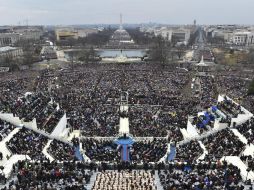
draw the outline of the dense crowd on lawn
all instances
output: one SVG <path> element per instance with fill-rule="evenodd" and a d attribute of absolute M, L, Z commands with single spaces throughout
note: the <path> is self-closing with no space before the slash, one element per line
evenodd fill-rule
<path fill-rule="evenodd" d="M 215 103 L 216 103 L 217 96 L 217 91 L 215 82 L 213 77 L 211 76 L 199 76 L 201 88 L 200 99 L 200 105 L 202 108 L 206 108 L 210 107 Z"/>
<path fill-rule="evenodd" d="M 253 78 L 253 73 L 249 72 L 241 72 L 241 70 L 233 70 L 235 71 L 231 71 L 222 73 L 218 73 L 218 75 L 216 78 L 216 83 L 220 92 L 226 94 L 238 102 L 242 103 L 244 107 L 248 110 L 253 113 L 254 111 L 254 96 L 252 95 L 248 95 L 248 90 L 250 83 Z"/>
<path fill-rule="evenodd" d="M 247 95 L 249 96 L 245 96 L 245 98 L 241 101 L 243 102 L 241 102 L 244 107 L 249 111 L 252 113 L 254 113 L 254 95 Z"/>
<path fill-rule="evenodd" d="M 186 71 L 173 68 L 162 70 L 158 68 L 151 70 L 151 66 L 145 64 L 137 65 L 117 65 L 111 64 L 107 65 L 90 66 L 71 71 L 57 71 L 45 70 L 30 80 L 25 73 L 26 78 L 12 81 L 4 80 L 0 85 L 3 91 L 1 94 L 0 108 L 6 112 L 13 112 L 25 121 L 29 121 L 36 117 L 38 128 L 44 130 L 50 134 L 56 126 L 64 111 L 56 111 L 56 103 L 59 103 L 61 109 L 65 110 L 67 114 L 69 126 L 75 129 L 81 129 L 84 136 L 116 136 L 118 132 L 119 117 L 118 113 L 121 91 L 128 91 L 130 104 L 139 105 L 139 108 L 130 108 L 130 113 L 131 121 L 133 125 L 132 132 L 134 136 L 166 136 L 171 129 L 171 126 L 186 127 L 188 115 L 195 113 L 203 107 L 209 107 L 214 103 L 217 93 L 225 89 L 223 85 L 228 85 L 228 88 L 232 87 L 229 92 L 230 95 L 237 91 L 237 86 L 224 75 L 216 75 L 216 77 L 204 76 L 199 76 L 202 89 L 199 99 L 186 97 L 185 89 L 191 79 L 191 75 Z M 247 82 L 240 77 L 234 76 L 237 80 L 244 82 L 237 85 L 245 89 L 241 94 L 246 94 Z M 156 118 L 153 111 L 153 105 L 157 105 L 160 110 Z M 24 93 L 29 90 L 33 93 L 24 98 Z M 218 90 L 215 83 L 218 83 Z M 14 85 L 18 90 L 14 89 Z"/>
<path fill-rule="evenodd" d="M 208 189 L 219 190 L 223 189 L 232 190 L 242 190 L 245 188 L 242 184 L 242 178 L 240 174 L 240 170 L 236 167 L 232 165 L 227 165 L 225 162 L 223 165 L 214 163 L 215 164 L 209 163 L 211 164 L 202 164 L 186 166 L 176 167 L 171 167 L 167 170 L 160 170 L 159 173 L 160 180 L 164 190 L 187 190 L 185 189 L 194 190 L 204 190 Z"/>
<path fill-rule="evenodd" d="M 66 112 L 69 119 L 68 124 L 75 129 L 81 129 L 84 136 L 114 136 L 118 133 L 119 117 L 119 107 L 121 91 L 128 91 L 129 97 L 128 99 L 130 106 L 137 105 L 141 107 L 137 113 L 136 108 L 130 108 L 130 115 L 133 119 L 133 136 L 167 136 L 167 132 L 170 128 L 167 122 L 169 122 L 173 125 L 179 127 L 186 127 L 187 119 L 187 115 L 196 111 L 197 100 L 188 99 L 184 101 L 182 91 L 188 83 L 190 75 L 187 72 L 176 70 L 174 72 L 170 71 L 154 70 L 156 71 L 140 70 L 141 66 L 135 70 L 131 69 L 127 66 L 122 70 L 120 65 L 118 70 L 114 67 L 108 66 L 104 71 L 97 68 L 91 68 L 86 71 L 81 70 L 70 72 L 65 72 L 61 74 L 53 73 L 49 71 L 44 73 L 41 77 L 39 81 L 44 84 L 51 83 L 51 94 L 54 98 Z M 161 114 L 162 118 L 158 117 L 158 120 L 150 118 L 153 105 L 157 105 L 161 109 L 163 113 L 168 112 L 171 114 Z M 145 128 L 139 126 L 140 121 L 145 124 L 150 126 Z M 142 114 L 142 116 L 147 116 L 147 118 L 142 118 L 138 113 Z M 39 88 L 44 89 L 44 86 L 37 85 Z M 46 81 L 43 81 L 43 76 Z"/>
<path fill-rule="evenodd" d="M 178 141 L 183 140 L 183 137 L 179 129 L 182 128 L 186 128 L 187 124 L 188 116 L 186 111 L 180 111 L 180 107 L 184 108 L 184 103 L 181 105 L 180 101 L 175 101 L 175 104 L 171 107 L 170 103 L 167 107 L 145 105 L 139 106 L 131 106 L 128 113 L 131 127 L 129 132 L 135 136 L 162 137 L 167 136 L 170 132 L 172 138 L 177 138 Z M 174 110 L 179 110 L 179 113 Z M 171 101 L 174 102 L 174 100 Z"/>
<path fill-rule="evenodd" d="M 242 98 L 245 96 L 246 96 L 248 90 L 248 86 L 250 82 L 249 80 L 243 77 L 233 76 L 235 75 L 229 74 L 227 75 L 218 76 L 216 79 L 216 84 L 217 84 L 220 91 L 223 92 L 229 96 L 233 98 Z"/>

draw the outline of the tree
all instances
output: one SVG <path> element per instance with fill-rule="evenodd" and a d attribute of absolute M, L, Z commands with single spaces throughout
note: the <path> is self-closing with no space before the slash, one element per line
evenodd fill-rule
<path fill-rule="evenodd" d="M 78 60 L 83 62 L 88 63 L 89 59 L 89 52 L 85 49 L 84 49 L 81 51 L 80 52 Z"/>
<path fill-rule="evenodd" d="M 81 51 L 80 52 L 78 56 L 78 60 L 83 62 L 88 63 L 90 60 L 93 64 L 96 59 L 97 55 L 97 54 L 93 47 L 92 47 L 88 50 L 84 49 Z"/>
<path fill-rule="evenodd" d="M 214 45 L 224 45 L 225 43 L 225 39 L 222 37 L 217 36 L 213 37 L 208 37 L 208 42 Z"/>
<path fill-rule="evenodd" d="M 157 62 L 157 61 L 162 65 L 164 65 L 168 60 L 170 54 L 170 50 L 171 48 L 170 43 L 166 41 L 160 36 L 159 35 L 156 39 L 155 43 L 151 49 L 150 52 L 150 56 L 152 60 Z"/>
<path fill-rule="evenodd" d="M 194 45 L 199 34 L 199 30 L 194 31 L 196 32 L 190 34 L 190 39 L 189 37 L 188 45 L 192 46 L 193 45 Z"/>
<path fill-rule="evenodd" d="M 248 55 L 248 61 L 250 64 L 254 64 L 254 49 L 250 49 Z"/>
<path fill-rule="evenodd" d="M 12 57 L 8 56 L 6 56 L 6 57 L 0 60 L 0 66 L 3 67 L 10 67 L 8 68 L 12 71 L 17 70 L 19 69 L 18 64 L 18 60 L 14 60 Z"/>
<path fill-rule="evenodd" d="M 83 39 L 82 43 L 87 43 L 85 44 L 93 45 L 97 46 L 104 45 L 109 41 L 111 36 L 113 35 L 114 31 L 114 29 L 113 29 L 109 27 L 110 28 L 107 28 L 103 30 L 98 32 L 99 33 L 94 33 L 90 34 L 86 37 L 84 38 L 86 39 Z"/>
<path fill-rule="evenodd" d="M 26 65 L 30 65 L 36 62 L 40 61 L 40 54 L 42 47 L 41 43 L 42 42 L 31 39 L 21 39 L 14 45 L 22 48 L 23 52 L 23 64 Z"/>
<path fill-rule="evenodd" d="M 93 64 L 96 59 L 97 55 L 97 54 L 93 47 L 91 47 L 89 51 L 89 60 L 93 61 L 92 62 Z"/>
<path fill-rule="evenodd" d="M 248 95 L 254 95 L 254 78 L 250 84 L 248 91 Z"/>
<path fill-rule="evenodd" d="M 70 59 L 71 68 L 74 69 L 74 61 L 76 61 L 78 55 L 77 51 L 70 51 L 69 53 L 68 51 L 69 61 Z"/>
<path fill-rule="evenodd" d="M 7 66 L 13 63 L 14 61 L 12 56 L 7 56 L 4 58 L 4 62 Z"/>
<path fill-rule="evenodd" d="M 131 38 L 135 41 L 136 44 L 141 45 L 149 45 L 153 43 L 155 39 L 154 37 L 153 39 L 154 35 L 155 34 L 144 33 L 146 32 L 141 32 L 139 28 L 127 28 L 126 31 L 130 34 Z"/>
<path fill-rule="evenodd" d="M 181 45 L 176 46 L 176 51 L 175 52 L 179 60 L 184 54 L 185 52 L 185 45 L 183 44 L 179 44 Z"/>

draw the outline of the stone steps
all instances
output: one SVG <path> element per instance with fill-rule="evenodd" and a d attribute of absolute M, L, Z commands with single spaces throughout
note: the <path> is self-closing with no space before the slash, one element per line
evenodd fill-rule
<path fill-rule="evenodd" d="M 97 177 L 98 172 L 94 172 L 90 179 L 90 182 L 86 185 L 86 189 L 88 190 L 92 190 L 92 188 L 96 180 L 96 175 Z"/>
<path fill-rule="evenodd" d="M 156 169 L 155 174 L 155 185 L 157 186 L 157 190 L 164 190 L 159 178 L 158 172 Z"/>

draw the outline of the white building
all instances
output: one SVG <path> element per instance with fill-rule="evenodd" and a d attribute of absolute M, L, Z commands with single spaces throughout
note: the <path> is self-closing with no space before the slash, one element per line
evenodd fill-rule
<path fill-rule="evenodd" d="M 210 38 L 221 38 L 225 40 L 225 42 L 226 42 L 237 45 L 249 45 L 254 44 L 254 29 L 250 27 L 238 26 L 230 26 L 224 25 L 226 26 L 213 26 L 205 27 L 206 36 Z"/>
<path fill-rule="evenodd" d="M 5 46 L 13 45 L 14 44 L 20 39 L 20 35 L 16 33 L 0 33 L 0 47 Z"/>
<path fill-rule="evenodd" d="M 44 32 L 42 27 L 30 26 L 28 27 L 18 27 L 14 28 L 14 30 L 13 31 L 18 34 L 20 34 L 20 38 L 23 39 L 27 40 L 28 39 L 36 40 L 40 40 L 43 35 Z"/>
<path fill-rule="evenodd" d="M 98 33 L 99 30 L 95 28 L 86 28 L 84 29 L 77 29 L 77 33 L 78 37 L 82 37 L 82 38 L 86 37 L 90 34 Z"/>
<path fill-rule="evenodd" d="M 235 32 L 233 35 L 232 42 L 237 45 L 247 45 L 254 44 L 254 33 L 247 31 L 238 31 L 240 32 Z"/>
<path fill-rule="evenodd" d="M 154 32 L 155 36 L 159 36 L 160 35 L 165 39 L 169 41 L 174 41 L 188 43 L 189 39 L 190 39 L 191 29 L 187 28 L 171 27 L 160 27 L 162 28 L 158 28 L 154 29 Z"/>
<path fill-rule="evenodd" d="M 183 42 L 187 44 L 190 38 L 191 31 L 189 30 L 191 29 L 176 29 L 178 30 L 173 30 L 171 38 L 171 41 L 176 40 L 178 42 Z"/>
<path fill-rule="evenodd" d="M 23 50 L 20 48 L 13 47 L 7 46 L 5 47 L 0 47 L 0 60 L 2 61 L 6 58 L 10 58 L 15 59 L 23 56 Z"/>

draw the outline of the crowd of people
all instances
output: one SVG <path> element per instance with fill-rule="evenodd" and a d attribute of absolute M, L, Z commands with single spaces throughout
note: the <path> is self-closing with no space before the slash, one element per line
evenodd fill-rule
<path fill-rule="evenodd" d="M 202 134 L 203 132 L 208 131 L 214 128 L 214 126 L 215 116 L 211 113 L 207 112 L 203 113 L 205 114 L 199 115 L 198 114 L 194 116 L 192 121 L 192 125 L 196 126 L 197 130 Z"/>
<path fill-rule="evenodd" d="M 25 74 L 18 79 L 7 78 L 0 81 L 0 112 L 13 114 L 26 123 L 36 119 L 37 128 L 51 134 L 65 112 L 68 119 L 68 127 L 72 130 L 80 130 L 82 138 L 81 142 L 85 155 L 93 162 L 119 163 L 122 159 L 121 148 L 113 140 L 107 139 L 99 140 L 95 137 L 117 137 L 119 130 L 119 117 L 128 117 L 130 124 L 130 134 L 135 137 L 154 137 L 154 140 L 136 140 L 130 147 L 130 160 L 132 164 L 145 164 L 158 163 L 167 153 L 169 142 L 173 140 L 176 144 L 185 139 L 181 130 L 187 128 L 188 115 L 194 115 L 214 105 L 217 94 L 223 90 L 228 90 L 229 97 L 240 97 L 244 100 L 250 100 L 252 96 L 246 96 L 246 89 L 249 82 L 241 77 L 237 77 L 233 80 L 225 74 L 221 75 L 214 73 L 216 77 L 206 76 L 199 76 L 201 89 L 199 98 L 194 98 L 188 90 L 192 74 L 183 70 L 152 69 L 143 65 L 110 65 L 90 66 L 71 71 L 59 71 L 47 70 L 29 76 Z M 9 189 L 40 189 L 60 187 L 64 189 L 84 189 L 92 174 L 84 169 L 76 167 L 73 161 L 76 161 L 75 150 L 79 142 L 66 143 L 53 139 L 47 151 L 57 161 L 70 161 L 67 165 L 60 166 L 54 162 L 45 164 L 31 163 L 27 164 L 20 161 L 18 168 L 18 180 L 10 182 Z M 238 169 L 224 164 L 223 166 L 212 166 L 199 165 L 195 167 L 186 167 L 181 171 L 173 169 L 168 171 L 160 171 L 160 178 L 165 190 L 182 189 L 224 189 L 241 189 L 240 181 L 242 180 Z M 249 168 L 253 170 L 253 157 L 240 155 L 246 146 L 229 128 L 201 138 L 200 142 L 194 140 L 176 147 L 176 160 L 183 162 L 194 163 L 204 152 L 200 144 L 203 143 L 208 152 L 205 161 L 216 160 L 224 156 L 240 156 Z M 97 176 L 97 180 L 93 188 L 94 190 L 107 189 L 117 189 L 114 184 L 120 185 L 120 178 L 124 188 L 154 189 L 153 173 L 145 171 L 137 171 L 120 173 L 105 171 Z M 5 144 L 12 154 L 28 155 L 32 160 L 48 160 L 42 152 L 50 138 L 23 127 Z M 227 98 L 216 106 L 229 117 L 235 117 L 242 112 L 241 108 L 231 100 Z M 253 143 L 253 119 L 235 128 L 248 140 L 248 144 Z M 14 126 L 0 119 L 0 136 L 2 140 L 13 131 Z M 128 92 L 128 112 L 119 112 L 122 92 Z M 202 123 L 206 118 L 197 118 L 193 121 L 195 125 Z M 125 180 L 126 175 L 138 178 L 139 181 L 134 181 L 129 178 Z M 209 121 L 208 126 L 212 126 L 212 120 Z M 254 103 L 250 101 L 248 105 L 254 105 Z M 148 180 L 141 180 L 145 176 Z"/>
<path fill-rule="evenodd" d="M 115 171 L 106 171 L 101 173 L 97 175 L 95 183 L 92 188 L 92 190 L 128 190 L 132 189 L 143 190 L 156 190 L 154 175 L 155 174 L 150 171 L 146 171 L 140 170 L 142 171 L 133 170 L 135 171 L 123 171 L 119 172 Z"/>
<path fill-rule="evenodd" d="M 55 190 L 59 189 L 70 190 L 86 190 L 86 186 L 89 182 L 93 171 L 88 170 L 81 164 L 78 165 L 71 162 L 66 162 L 62 164 L 58 164 L 54 162 L 50 163 L 51 162 L 40 162 L 42 163 L 36 162 L 35 163 L 24 161 L 19 161 L 14 167 L 14 171 L 17 172 L 17 178 L 10 181 L 8 185 L 0 190 L 19 189 L 33 190 L 35 189 L 42 190 L 46 189 Z"/>
<path fill-rule="evenodd" d="M 10 123 L 0 119 L 0 141 L 1 141 L 11 133 L 15 128 L 15 126 Z"/>
<path fill-rule="evenodd" d="M 82 145 L 82 149 L 84 149 L 86 155 L 90 160 L 95 161 L 114 162 L 119 162 L 121 159 L 120 155 L 120 151 L 118 150 L 118 146 L 111 140 L 106 140 L 88 139 L 84 139 L 81 141 Z"/>
<path fill-rule="evenodd" d="M 176 160 L 180 161 L 181 162 L 187 162 L 192 163 L 198 160 L 198 159 L 203 153 L 203 151 L 198 141 L 197 140 L 193 140 L 185 144 L 181 145 L 178 146 L 176 150 Z"/>
<path fill-rule="evenodd" d="M 232 190 L 244 190 L 245 186 L 242 183 L 242 178 L 240 174 L 240 170 L 236 167 L 232 165 L 227 165 L 226 163 L 222 164 L 215 164 L 209 163 L 207 164 L 187 165 L 179 167 L 171 167 L 167 170 L 160 170 L 159 173 L 160 180 L 164 190 L 187 190 L 185 189 L 194 190 L 208 190 L 206 189 L 219 190 L 223 189 Z"/>
<path fill-rule="evenodd" d="M 132 131 L 133 136 L 167 136 L 167 131 L 171 128 L 169 124 L 179 127 L 186 127 L 188 115 L 195 113 L 202 107 L 209 107 L 214 101 L 217 90 L 215 86 L 215 81 L 220 80 L 218 75 L 215 80 L 212 76 L 199 76 L 202 88 L 201 99 L 186 98 L 184 89 L 191 78 L 190 74 L 184 70 L 164 71 L 158 69 L 153 71 L 149 70 L 149 66 L 141 65 L 142 66 L 126 65 L 119 66 L 111 65 L 103 65 L 95 67 L 91 66 L 85 70 L 83 69 L 71 71 L 53 71 L 47 70 L 42 72 L 29 83 L 29 79 L 15 80 L 10 84 L 19 83 L 19 88 L 25 88 L 18 92 L 23 93 L 31 85 L 30 89 L 36 92 L 25 97 L 20 94 L 13 95 L 13 91 L 10 92 L 11 85 L 5 80 L 6 86 L 3 83 L 4 97 L 14 96 L 7 101 L 2 101 L 1 106 L 6 105 L 4 110 L 11 110 L 8 112 L 18 112 L 24 113 L 19 117 L 29 120 L 36 118 L 38 128 L 46 131 L 50 133 L 55 128 L 51 125 L 56 125 L 59 112 L 61 118 L 62 111 L 58 112 L 54 111 L 56 106 L 55 103 L 59 103 L 61 109 L 63 109 L 67 114 L 69 126 L 75 129 L 81 129 L 84 136 L 116 136 L 118 131 L 119 117 L 118 113 L 121 91 L 128 91 L 129 96 L 130 114 L 130 121 L 133 124 Z M 154 104 L 160 110 L 157 114 L 158 117 L 154 117 Z M 53 105 L 49 104 L 53 99 Z M 56 115 L 51 116 L 54 112 Z M 133 105 L 139 105 L 138 107 Z"/>
<path fill-rule="evenodd" d="M 253 145 L 254 141 L 254 118 L 251 118 L 251 119 L 244 123 L 240 125 L 236 126 L 235 126 L 238 131 L 247 139 L 247 143 L 249 146 L 252 142 Z"/>
<path fill-rule="evenodd" d="M 146 163 L 153 162 L 155 163 L 159 161 L 162 157 L 166 155 L 167 151 L 168 143 L 167 145 L 167 140 L 163 139 L 158 139 L 154 138 L 153 140 L 140 141 L 136 141 L 131 145 L 129 145 L 128 153 L 130 158 L 130 161 L 134 163 Z M 96 162 L 97 161 L 104 162 L 119 163 L 122 159 L 122 149 L 121 145 L 117 145 L 114 141 L 102 139 L 103 140 L 91 139 L 84 139 L 80 142 L 82 142 L 82 149 L 84 149 L 86 156 L 91 160 Z"/>
<path fill-rule="evenodd" d="M 254 160 L 252 156 L 253 155 L 247 155 L 249 156 L 245 155 L 241 155 L 240 158 L 246 165 L 247 166 L 247 170 L 250 171 L 254 171 Z"/>
<path fill-rule="evenodd" d="M 180 112 L 176 113 L 172 108 L 163 108 L 159 106 L 149 106 L 145 105 L 141 106 L 131 106 L 128 113 L 131 127 L 129 132 L 135 136 L 156 137 L 165 137 L 170 133 L 172 138 L 177 138 L 178 141 L 183 140 L 183 137 L 180 131 L 180 128 L 186 128 L 187 124 L 187 117 L 186 112 Z"/>
<path fill-rule="evenodd" d="M 48 141 L 48 139 L 47 137 L 33 131 L 25 128 L 23 127 L 20 131 L 13 136 L 6 144 L 8 148 L 11 152 L 12 154 L 27 155 L 33 160 L 42 160 L 46 159 L 44 153 L 43 155 L 42 151 Z"/>
<path fill-rule="evenodd" d="M 222 130 L 203 139 L 202 140 L 202 141 L 206 148 L 208 152 L 208 155 L 218 159 L 224 156 L 239 156 L 240 154 L 244 149 L 246 147 L 244 143 L 236 136 L 234 134 L 229 128 Z"/>
<path fill-rule="evenodd" d="M 20 118 L 22 121 L 26 122 L 30 122 L 36 119 L 36 124 L 38 128 L 47 132 L 50 133 L 52 132 L 65 112 L 61 109 L 57 110 L 57 104 L 54 102 L 52 102 L 52 98 L 50 96 L 47 92 L 40 92 L 32 94 L 33 93 L 28 92 L 25 94 L 19 96 L 21 97 L 14 97 L 18 99 L 13 99 L 11 98 L 4 101 L 2 98 L 2 105 L 4 106 L 2 111 L 8 113 L 13 113 L 14 117 L 16 116 Z"/>
<path fill-rule="evenodd" d="M 130 151 L 131 151 L 130 155 L 132 156 L 130 158 L 132 162 L 140 163 L 141 162 L 145 163 L 154 162 L 158 162 L 162 157 L 166 155 L 168 146 L 167 140 L 162 139 L 158 139 L 154 138 L 153 140 L 139 141 L 135 142 L 132 146 Z"/>
<path fill-rule="evenodd" d="M 46 121 L 43 125 L 43 126 L 37 128 L 42 129 L 48 133 L 51 134 L 63 116 L 64 114 L 64 110 L 60 109 L 59 110 L 55 110 L 47 119 Z"/>
<path fill-rule="evenodd" d="M 249 72 L 242 72 L 239 68 L 238 70 L 234 70 L 226 72 L 220 72 L 215 75 L 217 75 L 216 79 L 216 83 L 220 92 L 227 95 L 239 103 L 242 103 L 243 106 L 252 113 L 254 112 L 254 96 L 248 94 L 248 89 L 251 81 L 253 77 L 253 73 Z"/>
<path fill-rule="evenodd" d="M 75 148 L 74 146 L 60 141 L 54 140 L 50 143 L 49 149 L 48 147 L 47 151 L 55 160 L 60 161 L 71 161 L 75 160 Z"/>
<path fill-rule="evenodd" d="M 84 71 L 82 70 L 70 72 L 65 72 L 61 74 L 49 71 L 44 73 L 40 78 L 39 83 L 51 83 L 51 94 L 56 102 L 66 111 L 69 125 L 75 129 L 81 129 L 84 136 L 116 136 L 118 132 L 119 118 L 119 106 L 121 99 L 121 91 L 128 92 L 128 102 L 130 109 L 129 117 L 133 125 L 131 133 L 135 136 L 166 136 L 170 127 L 167 122 L 178 127 L 186 127 L 188 114 L 193 113 L 198 102 L 191 99 L 185 100 L 183 97 L 183 90 L 187 84 L 190 76 L 187 72 L 176 70 L 176 72 L 139 70 L 140 68 L 134 70 L 130 67 L 124 66 L 120 66 L 116 69 L 109 65 L 106 69 L 102 66 L 104 70 L 91 68 Z M 162 112 L 158 119 L 150 117 L 156 105 Z M 140 127 L 140 122 L 147 126 L 149 127 Z M 44 89 L 44 86 L 37 85 L 39 89 Z M 141 116 L 148 116 L 143 118 Z"/>
<path fill-rule="evenodd" d="M 214 78 L 213 76 L 199 76 L 199 79 L 201 88 L 200 97 L 199 95 L 200 101 L 200 105 L 202 108 L 206 108 L 211 107 L 215 102 L 216 104 L 217 94 L 217 90 Z"/>
<path fill-rule="evenodd" d="M 229 99 L 225 96 L 223 101 L 219 102 L 217 105 L 218 109 L 225 113 L 228 117 L 233 118 L 237 118 L 238 116 L 238 114 L 242 114 L 244 112 L 241 110 L 241 106 L 236 104 L 230 99 Z"/>

